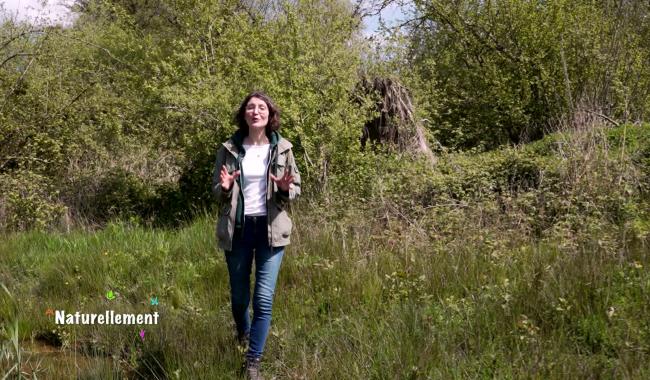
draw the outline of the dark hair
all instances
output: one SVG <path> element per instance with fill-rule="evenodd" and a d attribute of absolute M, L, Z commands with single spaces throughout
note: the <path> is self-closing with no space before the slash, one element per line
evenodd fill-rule
<path fill-rule="evenodd" d="M 246 135 L 248 135 L 248 125 L 245 118 L 246 107 L 251 98 L 257 98 L 263 100 L 266 104 L 269 110 L 268 121 L 266 128 L 266 134 L 269 136 L 270 132 L 278 130 L 280 126 L 280 112 L 277 106 L 273 102 L 268 95 L 260 91 L 255 91 L 245 97 L 238 110 L 235 117 L 235 121 L 241 131 Z"/>

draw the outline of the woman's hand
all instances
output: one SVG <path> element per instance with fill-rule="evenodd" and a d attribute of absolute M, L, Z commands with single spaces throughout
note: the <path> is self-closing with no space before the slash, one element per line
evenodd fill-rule
<path fill-rule="evenodd" d="M 234 171 L 231 176 L 228 172 L 228 171 L 225 165 L 223 165 L 221 169 L 220 176 L 220 180 L 221 186 L 224 191 L 229 191 L 232 187 L 233 182 L 238 178 L 240 174 L 239 170 Z"/>
<path fill-rule="evenodd" d="M 289 168 L 285 169 L 284 175 L 280 178 L 276 177 L 275 176 L 271 174 L 270 177 L 276 184 L 280 190 L 287 192 L 289 192 L 290 186 L 293 182 L 294 180 L 294 176 L 290 175 Z"/>

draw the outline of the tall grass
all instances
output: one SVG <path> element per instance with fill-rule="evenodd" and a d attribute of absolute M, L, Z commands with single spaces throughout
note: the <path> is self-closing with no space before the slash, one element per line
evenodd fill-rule
<path fill-rule="evenodd" d="M 650 374 L 650 279 L 646 225 L 650 221 L 643 182 L 642 148 L 630 148 L 635 135 L 626 130 L 627 152 L 620 153 L 617 133 L 596 132 L 567 144 L 565 135 L 557 135 L 534 146 L 475 157 L 457 156 L 442 157 L 440 169 L 427 178 L 414 178 L 412 193 L 392 192 L 384 187 L 374 203 L 341 202 L 327 208 L 304 202 L 294 208 L 295 231 L 283 263 L 275 299 L 272 328 L 262 367 L 269 377 L 296 379 L 388 378 L 647 378 Z M 33 232 L 12 236 L 0 242 L 1 278 L 18 300 L 17 319 L 22 342 L 46 340 L 83 360 L 94 359 L 97 365 L 75 366 L 73 361 L 40 367 L 42 377 L 238 378 L 243 358 L 235 343 L 225 262 L 214 241 L 214 216 L 206 215 L 180 230 L 157 230 L 116 222 L 101 231 L 62 234 Z M 146 328 L 145 341 L 140 340 L 138 326 L 58 326 L 43 312 L 48 308 L 97 313 L 108 309 L 127 312 L 160 311 L 160 324 Z M 106 300 L 106 291 L 115 291 L 116 300 Z M 159 306 L 148 304 L 153 295 L 159 297 Z M 494 191 L 474 191 L 492 186 Z"/>
<path fill-rule="evenodd" d="M 3 325 L 0 331 L 2 341 L 0 345 L 0 357 L 7 367 L 5 377 L 13 374 L 17 377 L 21 377 L 22 354 L 20 344 L 18 328 L 18 320 L 16 314 L 17 309 L 15 301 L 6 286 L 2 284 L 2 294 L 0 306 L 3 316 Z"/>

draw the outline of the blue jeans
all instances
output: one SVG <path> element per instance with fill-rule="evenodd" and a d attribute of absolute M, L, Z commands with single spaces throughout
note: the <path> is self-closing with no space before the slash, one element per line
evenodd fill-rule
<path fill-rule="evenodd" d="M 232 251 L 226 251 L 225 255 L 229 273 L 231 292 L 231 304 L 238 335 L 250 335 L 249 349 L 247 354 L 247 358 L 257 358 L 261 357 L 270 327 L 274 291 L 285 247 L 270 247 L 268 241 L 266 216 L 245 216 L 243 234 L 241 230 L 236 230 L 233 239 Z M 249 314 L 250 292 L 250 276 L 253 259 L 255 263 L 255 282 L 253 300 L 253 319 L 251 325 Z"/>

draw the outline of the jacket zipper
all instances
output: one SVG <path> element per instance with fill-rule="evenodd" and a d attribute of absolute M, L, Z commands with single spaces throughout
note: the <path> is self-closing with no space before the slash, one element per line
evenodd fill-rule
<path fill-rule="evenodd" d="M 268 238 L 269 242 L 269 246 L 272 247 L 273 234 L 273 230 L 272 225 L 270 218 L 269 201 L 269 192 L 273 197 L 273 184 L 270 178 L 271 168 L 273 168 L 273 173 L 277 172 L 276 171 L 277 161 L 277 143 L 273 148 L 270 153 L 270 157 L 269 162 L 267 166 L 267 194 L 265 198 L 266 199 L 267 221 L 267 225 L 270 233 Z"/>

